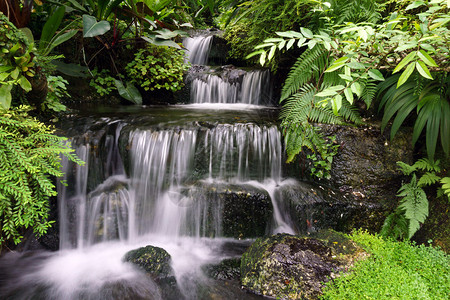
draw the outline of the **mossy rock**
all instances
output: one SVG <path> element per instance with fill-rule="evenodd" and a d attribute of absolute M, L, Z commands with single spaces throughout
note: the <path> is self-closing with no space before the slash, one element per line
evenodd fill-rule
<path fill-rule="evenodd" d="M 223 260 L 218 264 L 210 264 L 203 266 L 203 270 L 206 275 L 211 278 L 218 280 L 240 280 L 240 272 L 241 258 L 229 258 Z"/>
<path fill-rule="evenodd" d="M 171 258 L 169 253 L 161 248 L 148 245 L 148 246 L 143 247 L 127 252 L 124 257 L 123 260 L 134 264 L 151 276 L 154 280 L 158 281 L 166 279 L 173 278 L 174 274 L 173 270 L 170 264 L 171 262 Z"/>
<path fill-rule="evenodd" d="M 361 252 L 360 248 L 342 234 L 331 231 L 325 231 L 317 233 L 317 238 L 293 236 L 286 234 L 279 234 L 268 237 L 257 239 L 242 257 L 241 264 L 241 282 L 244 288 L 256 294 L 274 297 L 278 299 L 315 299 L 320 295 L 324 283 L 337 276 L 338 273 L 344 271 L 351 266 L 356 255 Z"/>

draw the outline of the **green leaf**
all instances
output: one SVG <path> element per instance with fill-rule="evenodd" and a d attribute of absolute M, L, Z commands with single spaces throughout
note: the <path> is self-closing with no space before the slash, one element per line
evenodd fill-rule
<path fill-rule="evenodd" d="M 426 172 L 425 174 L 420 177 L 418 183 L 416 184 L 420 187 L 428 185 L 432 185 L 439 181 L 441 178 L 434 173 L 430 172 Z"/>
<path fill-rule="evenodd" d="M 309 38 L 307 39 L 311 39 L 313 38 L 313 34 L 311 30 L 307 29 L 308 28 L 301 27 L 300 30 L 304 37 Z"/>
<path fill-rule="evenodd" d="M 63 6 L 59 6 L 52 14 L 44 25 L 40 39 L 39 44 L 39 51 L 41 52 L 47 47 L 55 33 L 62 21 L 63 17 L 65 13 L 65 7 Z"/>
<path fill-rule="evenodd" d="M 405 10 L 407 11 L 408 10 L 414 9 L 423 5 L 426 5 L 424 1 L 414 1 L 414 2 L 407 6 Z"/>
<path fill-rule="evenodd" d="M 429 66 L 435 67 L 439 67 L 438 66 L 434 60 L 423 50 L 421 50 L 417 52 L 418 57 L 426 64 Z"/>
<path fill-rule="evenodd" d="M 138 90 L 137 89 L 132 83 L 128 82 L 126 84 L 126 88 L 120 80 L 115 79 L 114 81 L 120 95 L 121 96 L 126 99 L 138 105 L 142 105 L 142 97 Z"/>
<path fill-rule="evenodd" d="M 401 86 L 401 85 L 405 83 L 412 73 L 413 73 L 415 64 L 414 63 L 410 63 L 405 70 L 401 75 L 397 83 L 397 88 Z"/>
<path fill-rule="evenodd" d="M 294 39 L 290 39 L 287 43 L 286 49 L 288 50 L 292 47 L 296 40 L 293 38 Z"/>
<path fill-rule="evenodd" d="M 433 78 L 430 73 L 428 69 L 424 63 L 425 62 L 420 61 L 416 61 L 416 68 L 420 74 L 422 76 L 428 79 L 430 79 L 432 80 Z"/>
<path fill-rule="evenodd" d="M 440 180 L 440 181 L 445 194 L 450 198 L 450 177 L 445 177 Z"/>
<path fill-rule="evenodd" d="M 344 66 L 345 66 L 346 63 L 344 62 L 336 63 L 335 61 L 331 66 L 324 71 L 327 72 L 332 72 L 339 69 Z"/>
<path fill-rule="evenodd" d="M 19 76 L 20 71 L 18 67 L 16 67 L 11 73 L 10 75 L 12 79 L 17 79 Z"/>
<path fill-rule="evenodd" d="M 61 61 L 57 60 L 53 60 L 52 63 L 53 64 L 57 67 L 57 71 L 58 71 L 66 75 L 68 75 L 74 77 L 79 77 L 83 78 L 87 77 L 88 69 L 87 67 L 78 65 L 76 64 L 67 64 Z"/>
<path fill-rule="evenodd" d="M 350 88 L 345 88 L 344 93 L 345 96 L 347 100 L 350 104 L 353 104 L 354 99 L 353 94 Z"/>
<path fill-rule="evenodd" d="M 362 90 L 361 86 L 358 82 L 354 82 L 351 86 L 351 88 L 352 92 L 358 96 L 359 97 L 361 96 Z"/>
<path fill-rule="evenodd" d="M 264 66 L 266 59 L 267 54 L 265 51 L 261 53 L 260 59 L 259 61 L 262 66 Z"/>
<path fill-rule="evenodd" d="M 87 38 L 88 37 L 94 37 L 99 35 L 103 35 L 105 33 L 110 30 L 110 24 L 108 21 L 104 20 L 97 22 L 95 17 L 88 15 L 83 15 L 83 37 Z"/>
<path fill-rule="evenodd" d="M 419 44 L 420 47 L 427 51 L 429 51 L 435 53 L 436 51 L 432 45 L 424 43 L 420 43 L 422 44 Z"/>
<path fill-rule="evenodd" d="M 342 96 L 340 95 L 336 95 L 332 100 L 332 105 L 333 113 L 336 115 L 338 115 L 338 113 L 342 106 Z"/>
<path fill-rule="evenodd" d="M 275 53 L 277 47 L 276 46 L 272 46 L 269 52 L 267 60 L 270 61 L 271 61 Z"/>
<path fill-rule="evenodd" d="M 380 71 L 376 69 L 372 69 L 368 71 L 368 74 L 372 79 L 380 81 L 384 81 L 385 79 Z"/>
<path fill-rule="evenodd" d="M 23 90 L 24 89 L 27 92 L 31 91 L 32 87 L 30 83 L 26 78 L 26 77 L 22 75 L 21 77 L 20 75 L 19 81 L 18 79 L 19 84 Z"/>
<path fill-rule="evenodd" d="M 141 36 L 142 39 L 154 45 L 159 46 L 165 46 L 172 47 L 177 49 L 181 49 L 180 45 L 169 39 L 154 38 L 152 37 Z"/>
<path fill-rule="evenodd" d="M 261 49 L 257 51 L 255 51 L 246 56 L 245 59 L 248 59 L 254 56 L 262 54 L 264 51 L 265 53 L 265 50 Z"/>
<path fill-rule="evenodd" d="M 411 42 L 404 44 L 401 45 L 394 50 L 396 52 L 400 52 L 417 47 L 418 43 L 416 41 L 412 41 L 414 42 Z"/>
<path fill-rule="evenodd" d="M 44 56 L 51 52 L 52 49 L 57 46 L 63 43 L 73 37 L 78 31 L 79 30 L 68 30 L 70 31 L 60 34 L 59 34 L 56 36 L 54 38 L 50 43 L 47 48 L 46 48 L 44 53 L 41 54 L 44 55 Z"/>
<path fill-rule="evenodd" d="M 11 93 L 12 85 L 9 85 L 4 84 L 0 85 L 0 105 L 2 109 L 8 110 L 10 107 L 12 98 Z"/>
<path fill-rule="evenodd" d="M 418 52 L 411 52 L 404 58 L 403 59 L 396 67 L 393 71 L 393 74 L 399 71 L 411 61 L 414 59 L 417 53 Z"/>

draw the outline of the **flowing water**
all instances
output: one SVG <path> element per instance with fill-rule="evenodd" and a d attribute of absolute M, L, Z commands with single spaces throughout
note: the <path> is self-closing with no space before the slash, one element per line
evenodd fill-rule
<path fill-rule="evenodd" d="M 202 265 L 220 262 L 224 258 L 239 255 L 226 250 L 230 243 L 243 247 L 249 244 L 248 236 L 238 241 L 228 228 L 239 220 L 227 220 L 226 211 L 230 209 L 224 195 L 238 195 L 243 191 L 255 191 L 270 198 L 272 217 L 267 222 L 265 233 L 296 232 L 294 223 L 284 207 L 281 189 L 297 184 L 291 179 L 283 178 L 283 152 L 280 132 L 275 122 L 277 109 L 261 106 L 262 99 L 269 94 L 269 71 L 243 71 L 233 81 L 214 74 L 201 74 L 191 82 L 191 105 L 167 107 L 136 107 L 78 115 L 65 121 L 62 129 L 68 135 L 77 154 L 87 165 L 79 166 L 63 159 L 64 180 L 68 185 L 58 184 L 60 251 L 55 253 L 42 252 L 23 255 L 12 253 L 0 260 L 0 299 L 189 299 L 250 299 L 255 296 L 247 294 L 232 286 L 228 287 L 206 277 L 202 270 Z M 181 294 L 171 296 L 131 264 L 122 261 L 125 252 L 147 245 L 158 246 L 168 251 L 172 258 L 172 265 Z M 210 38 L 195 38 L 185 42 L 193 64 L 206 64 Z"/>

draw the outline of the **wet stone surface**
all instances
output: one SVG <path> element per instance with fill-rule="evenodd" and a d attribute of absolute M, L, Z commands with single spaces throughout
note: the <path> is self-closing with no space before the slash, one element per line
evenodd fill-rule
<path fill-rule="evenodd" d="M 315 299 L 320 295 L 323 284 L 351 265 L 354 254 L 358 252 L 358 248 L 350 241 L 340 234 L 330 231 L 322 233 L 315 238 L 294 236 L 286 234 L 280 234 L 264 238 L 258 238 L 243 256 L 241 262 L 241 282 L 243 287 L 256 294 L 274 297 L 278 299 Z"/>

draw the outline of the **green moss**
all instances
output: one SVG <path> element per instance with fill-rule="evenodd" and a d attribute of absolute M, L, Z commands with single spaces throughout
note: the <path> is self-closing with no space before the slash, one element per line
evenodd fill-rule
<path fill-rule="evenodd" d="M 378 236 L 359 231 L 350 236 L 354 241 L 362 245 L 371 255 L 368 259 L 358 262 L 352 272 L 346 275 L 342 276 L 327 284 L 322 299 L 423 299 L 448 299 L 448 292 L 450 288 L 450 257 L 439 249 L 422 245 L 417 246 L 408 242 L 397 242 L 385 240 Z"/>

